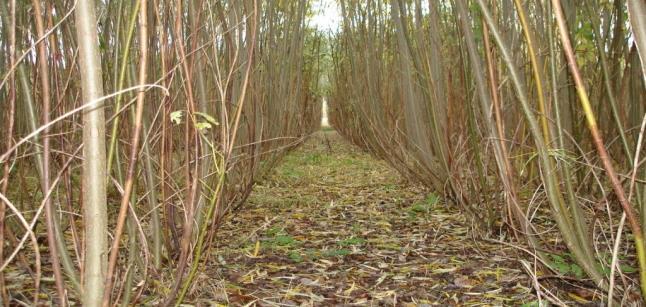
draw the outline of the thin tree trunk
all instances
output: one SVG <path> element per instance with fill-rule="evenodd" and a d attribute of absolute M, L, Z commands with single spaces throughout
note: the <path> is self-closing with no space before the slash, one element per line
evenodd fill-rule
<path fill-rule="evenodd" d="M 83 114 L 83 137 L 84 145 L 83 154 L 84 158 L 82 188 L 83 186 L 84 223 L 86 247 L 84 261 L 83 305 L 92 307 L 101 306 L 103 295 L 107 264 L 107 207 L 105 135 L 105 120 L 102 102 L 97 102 L 103 95 L 102 73 L 96 22 L 95 1 L 78 1 L 75 13 L 78 46 L 83 104 L 90 104 Z"/>
<path fill-rule="evenodd" d="M 631 24 L 637 49 L 641 61 L 642 77 L 645 84 L 646 82 L 646 2 L 642 0 L 627 0 L 628 9 L 630 22 Z"/>

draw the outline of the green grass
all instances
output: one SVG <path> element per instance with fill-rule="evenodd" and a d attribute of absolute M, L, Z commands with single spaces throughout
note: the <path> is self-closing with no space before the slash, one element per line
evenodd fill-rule
<path fill-rule="evenodd" d="M 266 235 L 270 238 L 264 239 L 262 245 L 272 249 L 290 247 L 296 246 L 300 244 L 300 242 L 291 236 L 282 228 L 277 226 L 274 226 L 266 231 Z"/>
<path fill-rule="evenodd" d="M 578 265 L 572 261 L 570 255 L 566 254 L 561 255 L 555 254 L 549 254 L 549 259 L 550 257 L 549 265 L 555 270 L 559 273 L 563 275 L 572 275 L 578 278 L 583 278 L 584 274 L 582 268 Z"/>
<path fill-rule="evenodd" d="M 345 247 L 350 246 L 361 245 L 365 243 L 366 241 L 365 239 L 356 237 L 351 237 L 337 242 L 338 245 Z"/>
<path fill-rule="evenodd" d="M 346 249 L 334 249 L 332 250 L 328 250 L 323 252 L 323 256 L 327 257 L 331 257 L 344 256 L 348 255 L 352 253 L 350 250 Z"/>
<path fill-rule="evenodd" d="M 304 260 L 303 256 L 297 251 L 290 251 L 288 255 L 289 258 L 293 261 L 297 263 L 303 262 Z"/>
<path fill-rule="evenodd" d="M 315 261 L 319 259 L 326 258 L 343 257 L 352 254 L 352 250 L 345 248 L 336 248 L 332 249 L 319 250 L 315 249 L 308 249 L 304 251 L 301 251 L 294 249 L 287 251 L 285 255 L 292 261 L 296 263 L 301 263 L 305 261 Z"/>
<path fill-rule="evenodd" d="M 418 213 L 430 213 L 435 206 L 439 203 L 440 199 L 435 193 L 431 193 L 422 201 L 413 203 L 413 204 L 409 210 L 409 217 L 415 218 Z"/>

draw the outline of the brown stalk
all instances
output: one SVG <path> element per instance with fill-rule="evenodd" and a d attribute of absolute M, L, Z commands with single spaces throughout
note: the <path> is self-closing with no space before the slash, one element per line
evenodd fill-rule
<path fill-rule="evenodd" d="M 493 50 L 490 42 L 488 29 L 484 20 L 482 22 L 483 34 L 483 38 L 485 46 L 485 52 L 488 70 L 489 84 L 491 95 L 494 113 L 496 127 L 496 131 L 498 135 L 498 141 L 500 144 L 502 162 L 504 163 L 504 174 L 501 174 L 507 188 L 509 200 L 508 210 L 512 210 L 511 207 L 517 207 L 518 203 L 516 195 L 516 189 L 513 180 L 514 176 L 508 153 L 507 147 L 504 142 L 505 136 L 503 125 L 503 121 L 501 113 L 500 98 L 498 94 L 498 84 L 496 76 L 496 72 L 493 60 Z"/>
<path fill-rule="evenodd" d="M 16 85 L 14 72 L 12 71 L 9 76 L 8 84 L 9 86 L 8 95 L 9 111 L 5 120 L 7 124 L 6 129 L 6 150 L 12 147 L 13 139 L 13 130 L 15 118 L 16 94 Z M 16 34 L 16 0 L 11 0 L 10 7 L 11 23 L 9 29 L 9 60 L 10 66 L 14 66 L 16 60 L 15 56 Z M 0 261 L 4 261 L 4 240 L 5 218 L 5 203 L 0 201 L 0 243 Z M 9 298 L 5 283 L 4 272 L 0 272 L 0 298 L 3 305 L 9 305 Z M 8 162 L 4 164 L 3 170 L 2 185 L 0 189 L 0 193 L 6 195 L 9 180 L 10 166 Z"/>
<path fill-rule="evenodd" d="M 227 160 L 230 156 L 234 147 L 240 120 L 244 104 L 248 86 L 249 83 L 249 79 L 253 62 L 253 51 L 256 43 L 257 17 L 258 14 L 257 9 L 257 0 L 254 0 L 254 6 L 252 30 L 251 39 L 251 45 L 247 61 L 247 66 L 243 83 L 242 88 L 242 92 L 238 104 L 237 110 L 234 121 L 233 128 L 226 155 Z"/>
<path fill-rule="evenodd" d="M 119 213 L 112 246 L 109 259 L 102 305 L 108 307 L 110 303 L 113 282 L 117 260 L 119 254 L 120 240 L 125 224 L 130 202 L 130 198 L 136 178 L 136 174 L 139 151 L 139 146 L 141 135 L 145 96 L 145 88 L 138 90 L 135 114 L 135 124 L 131 142 L 131 149 L 129 159 L 129 164 L 127 172 L 123 195 L 121 201 Z M 147 4 L 147 0 L 140 0 L 139 21 L 139 37 L 140 55 L 138 83 L 143 86 L 147 81 L 148 42 Z"/>
<path fill-rule="evenodd" d="M 162 208 L 166 217 L 166 223 L 167 227 L 163 233 L 166 250 L 170 254 L 177 250 L 177 231 L 174 219 L 175 214 L 174 211 L 175 208 L 171 202 L 167 200 L 167 195 L 171 194 L 168 178 L 171 172 L 170 161 L 173 145 L 172 139 L 169 132 L 170 128 L 169 126 L 171 109 L 172 105 L 169 97 L 164 96 L 161 103 L 163 108 L 162 115 L 162 120 L 160 154 L 160 177 L 161 191 L 160 196 L 163 204 Z M 160 59 L 162 79 L 163 84 L 166 88 L 170 87 L 169 77 L 165 77 L 168 73 L 167 63 L 168 53 L 168 46 L 166 36 L 167 35 L 165 22 L 159 10 L 159 1 L 155 0 L 154 2 L 156 21 L 161 24 L 159 28 Z"/>
<path fill-rule="evenodd" d="M 37 46 L 42 102 L 43 102 L 42 117 L 43 125 L 47 126 L 43 131 L 42 142 L 43 140 L 43 160 L 42 191 L 48 191 L 50 186 L 50 139 L 49 135 L 50 109 L 50 86 L 47 59 L 47 44 L 48 40 L 44 39 Z M 49 251 L 53 270 L 58 297 L 58 304 L 61 306 L 66 306 L 66 301 L 65 288 L 62 275 L 56 241 L 54 223 L 54 215 L 51 202 L 48 198 L 45 203 L 45 213 L 47 229 L 47 239 L 49 247 Z M 34 9 L 34 17 L 36 26 L 36 30 L 38 37 L 45 37 L 45 32 L 41 9 L 41 3 L 36 0 L 32 0 L 32 5 Z"/>
<path fill-rule="evenodd" d="M 594 114 L 592 111 L 583 81 L 581 76 L 567 31 L 567 27 L 560 2 L 557 0 L 552 0 L 552 3 L 558 26 L 561 40 L 570 71 L 575 82 L 576 87 L 583 110 L 586 117 L 586 122 L 599 157 L 608 176 L 612 187 L 623 210 L 626 214 L 627 219 L 634 237 L 638 260 L 640 268 L 640 279 L 642 296 L 646 298 L 646 254 L 641 227 L 637 220 L 636 214 L 633 209 L 618 178 L 613 166 L 609 155 L 605 147 L 601 133 L 598 128 Z"/>
<path fill-rule="evenodd" d="M 176 1 L 174 29 L 176 44 L 176 51 L 178 58 L 181 62 L 181 69 L 186 82 L 184 87 L 187 98 L 186 104 L 187 108 L 187 119 L 184 126 L 185 164 L 184 166 L 186 190 L 188 191 L 185 204 L 186 215 L 185 224 L 180 242 L 180 253 L 177 268 L 175 274 L 176 276 L 173 288 L 162 305 L 166 306 L 170 305 L 179 291 L 188 260 L 191 240 L 194 222 L 193 221 L 195 214 L 195 202 L 199 177 L 198 173 L 199 165 L 199 138 L 193 128 L 195 107 L 194 95 L 192 89 L 191 74 L 184 45 L 184 36 L 182 22 L 182 17 L 184 13 L 181 1 Z M 193 141 L 196 147 L 191 158 L 191 145 Z M 190 165 L 192 161 L 194 165 L 192 172 Z"/>

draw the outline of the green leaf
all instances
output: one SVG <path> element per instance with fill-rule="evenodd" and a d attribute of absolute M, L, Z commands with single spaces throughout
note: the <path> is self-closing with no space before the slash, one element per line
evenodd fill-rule
<path fill-rule="evenodd" d="M 571 264 L 570 269 L 570 270 L 574 275 L 576 277 L 580 279 L 584 277 L 584 274 L 582 269 L 579 265 L 575 264 Z"/>
<path fill-rule="evenodd" d="M 273 226 L 267 230 L 266 233 L 269 236 L 274 236 L 278 234 L 283 233 L 283 228 L 282 228 L 278 226 Z"/>
<path fill-rule="evenodd" d="M 219 124 L 211 115 L 201 112 L 195 112 L 192 114 L 198 115 L 202 117 L 209 123 L 214 126 L 220 125 Z"/>
<path fill-rule="evenodd" d="M 552 257 L 554 262 L 558 263 L 562 263 L 561 264 L 566 262 L 564 257 L 563 257 L 559 255 L 553 254 L 549 255 Z"/>
<path fill-rule="evenodd" d="M 559 272 L 560 274 L 565 275 L 566 275 L 571 272 L 571 267 L 569 263 L 565 260 L 565 258 L 559 255 L 552 254 L 550 255 L 553 260 L 550 264 L 551 264 L 552 268 Z"/>
<path fill-rule="evenodd" d="M 430 210 L 428 210 L 429 208 L 424 204 L 419 203 L 415 203 L 411 208 L 412 213 L 413 212 L 418 213 L 428 212 Z"/>
<path fill-rule="evenodd" d="M 439 203 L 440 198 L 437 194 L 433 193 L 431 193 L 427 196 L 426 200 L 426 204 L 430 207 L 431 207 Z"/>
<path fill-rule="evenodd" d="M 633 267 L 628 265 L 622 264 L 620 267 L 621 271 L 625 273 L 634 273 L 638 271 L 637 269 Z"/>
<path fill-rule="evenodd" d="M 173 124 L 177 125 L 181 124 L 182 121 L 183 111 L 179 110 L 180 111 L 175 111 L 170 114 L 170 119 Z"/>
<path fill-rule="evenodd" d="M 199 122 L 195 125 L 198 130 L 202 131 L 207 130 L 213 127 L 212 126 L 210 123 L 206 122 Z"/>
<path fill-rule="evenodd" d="M 537 300 L 520 305 L 522 306 L 520 307 L 539 307 L 546 306 L 548 305 L 544 302 L 542 302 L 543 304 Z"/>

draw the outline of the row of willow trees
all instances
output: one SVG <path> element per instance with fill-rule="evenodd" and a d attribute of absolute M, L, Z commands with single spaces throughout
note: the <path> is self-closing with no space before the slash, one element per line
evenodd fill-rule
<path fill-rule="evenodd" d="M 318 93 L 320 36 L 306 25 L 310 7 L 309 1 L 207 0 L 112 0 L 108 1 L 68 0 L 0 1 L 0 208 L 0 305 L 43 302 L 62 306 L 74 301 L 89 306 L 142 303 L 142 295 L 166 299 L 153 304 L 174 305 L 189 293 L 200 264 L 208 253 L 221 219 L 244 202 L 256 180 L 301 140 L 319 127 L 320 105 Z M 17 276 L 29 274 L 33 283 L 16 288 Z M 44 276 L 54 276 L 52 282 L 44 282 Z"/>
<path fill-rule="evenodd" d="M 514 238 L 525 240 L 538 260 L 550 266 L 550 254 L 563 255 L 562 245 L 596 287 L 617 300 L 629 292 L 646 292 L 646 255 L 643 247 L 646 225 L 646 172 L 642 140 L 646 113 L 645 66 L 646 54 L 646 4 L 640 0 L 608 0 L 586 1 L 584 6 L 573 0 L 519 1 L 456 0 L 446 1 L 399 0 L 368 0 L 364 1 L 340 1 L 343 18 L 340 34 L 333 40 L 330 105 L 332 125 L 353 142 L 386 160 L 405 175 L 447 195 L 447 199 L 458 205 L 482 234 L 490 234 L 503 223 Z M 620 264 L 637 267 L 641 277 L 625 275 L 618 269 Z"/>

